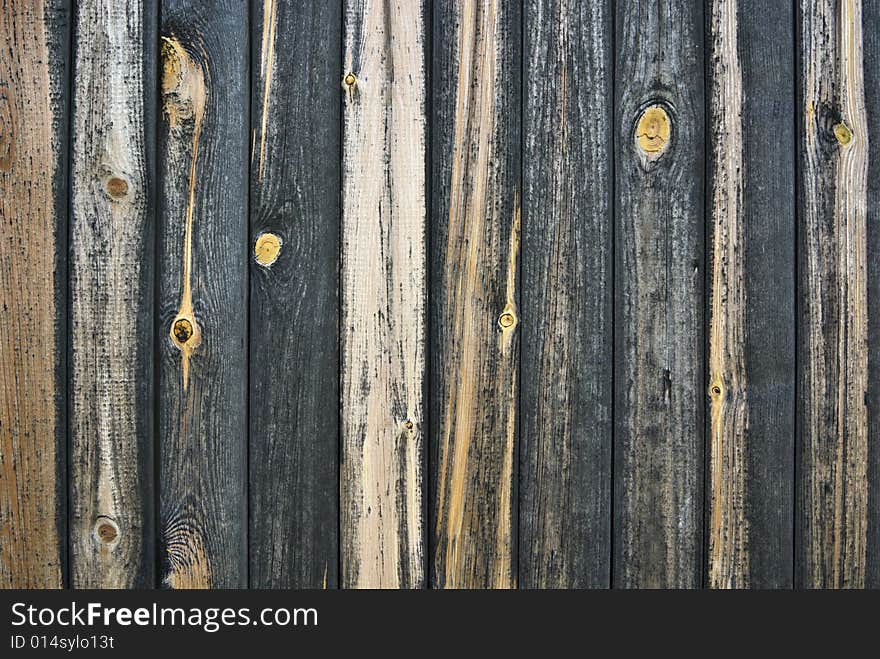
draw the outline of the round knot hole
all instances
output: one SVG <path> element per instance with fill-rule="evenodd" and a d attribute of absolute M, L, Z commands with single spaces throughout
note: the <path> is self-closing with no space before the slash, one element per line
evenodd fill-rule
<path fill-rule="evenodd" d="M 173 336 L 179 343 L 184 344 L 192 337 L 194 332 L 192 323 L 187 318 L 180 318 L 174 322 L 172 329 Z"/>

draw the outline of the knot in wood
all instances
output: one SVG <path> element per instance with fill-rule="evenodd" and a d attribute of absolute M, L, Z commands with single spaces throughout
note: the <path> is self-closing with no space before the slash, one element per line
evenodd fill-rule
<path fill-rule="evenodd" d="M 113 176 L 106 181 L 106 190 L 109 196 L 114 199 L 119 199 L 124 197 L 128 194 L 129 186 L 126 180 L 122 178 Z"/>
<path fill-rule="evenodd" d="M 94 528 L 94 536 L 102 545 L 110 545 L 117 541 L 119 534 L 119 528 L 113 520 L 107 517 L 102 516 L 97 518 Z"/>
<path fill-rule="evenodd" d="M 193 336 L 193 327 L 191 322 L 185 318 L 181 318 L 176 320 L 172 328 L 172 332 L 174 337 L 179 343 L 184 344 Z"/>
<path fill-rule="evenodd" d="M 348 86 L 350 87 L 354 85 L 356 81 L 356 77 L 353 73 L 349 73 L 345 76 L 344 81 L 344 83 Z"/>
<path fill-rule="evenodd" d="M 404 424 L 404 428 L 408 431 L 410 431 L 414 428 L 414 424 L 411 420 L 407 420 Z"/>
<path fill-rule="evenodd" d="M 499 325 L 502 329 L 509 329 L 514 325 L 516 321 L 515 317 L 512 313 L 508 312 L 503 312 L 500 316 L 498 321 Z"/>
<path fill-rule="evenodd" d="M 838 142 L 842 146 L 847 146 L 853 141 L 853 134 L 849 127 L 844 123 L 840 122 L 833 127 L 833 133 Z"/>
<path fill-rule="evenodd" d="M 668 146 L 671 130 L 670 118 L 665 109 L 659 105 L 653 105 L 646 108 L 641 115 L 636 126 L 636 141 L 639 148 L 649 159 L 659 158 Z"/>
<path fill-rule="evenodd" d="M 276 234 L 270 233 L 261 233 L 255 241 L 254 250 L 254 255 L 257 262 L 262 266 L 267 267 L 273 264 L 279 257 L 282 241 Z"/>

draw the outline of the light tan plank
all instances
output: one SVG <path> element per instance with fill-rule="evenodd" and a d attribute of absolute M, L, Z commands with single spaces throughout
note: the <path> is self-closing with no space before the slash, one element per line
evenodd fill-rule
<path fill-rule="evenodd" d="M 344 96 L 343 173 L 341 379 L 342 432 L 341 499 L 342 587 L 412 588 L 424 585 L 422 504 L 425 344 L 425 120 L 424 12 L 421 1 L 376 2 L 365 0 L 347 3 L 345 15 L 343 92 Z"/>

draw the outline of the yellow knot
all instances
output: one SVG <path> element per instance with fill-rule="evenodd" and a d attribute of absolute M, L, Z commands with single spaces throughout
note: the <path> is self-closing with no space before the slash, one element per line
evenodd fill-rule
<path fill-rule="evenodd" d="M 512 313 L 508 312 L 503 312 L 500 316 L 498 321 L 499 325 L 502 329 L 509 329 L 514 325 L 516 321 L 515 317 Z"/>
<path fill-rule="evenodd" d="M 353 73 L 349 73 L 345 76 L 344 80 L 345 84 L 350 87 L 354 85 L 356 81 L 356 77 Z"/>
<path fill-rule="evenodd" d="M 847 146 L 852 142 L 853 137 L 852 130 L 842 122 L 837 124 L 833 128 L 833 132 L 840 145 Z"/>
<path fill-rule="evenodd" d="M 660 105 L 653 105 L 644 110 L 637 124 L 636 131 L 636 138 L 639 148 L 646 154 L 653 158 L 659 157 L 665 150 L 668 144 L 671 130 L 669 117 L 666 111 Z"/>
<path fill-rule="evenodd" d="M 280 237 L 272 233 L 261 233 L 256 240 L 254 248 L 254 255 L 257 262 L 262 266 L 267 267 L 273 264 L 279 257 L 282 241 Z"/>

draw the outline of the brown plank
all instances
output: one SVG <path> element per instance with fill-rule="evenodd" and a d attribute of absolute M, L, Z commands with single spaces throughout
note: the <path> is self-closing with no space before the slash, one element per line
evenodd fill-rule
<path fill-rule="evenodd" d="M 13 0 L 0 6 L 0 29 L 5 41 L 0 61 L 0 588 L 60 588 L 63 584 L 63 564 L 66 554 L 66 406 L 64 395 L 66 380 L 66 331 L 67 119 L 69 8 L 66 2 Z"/>

